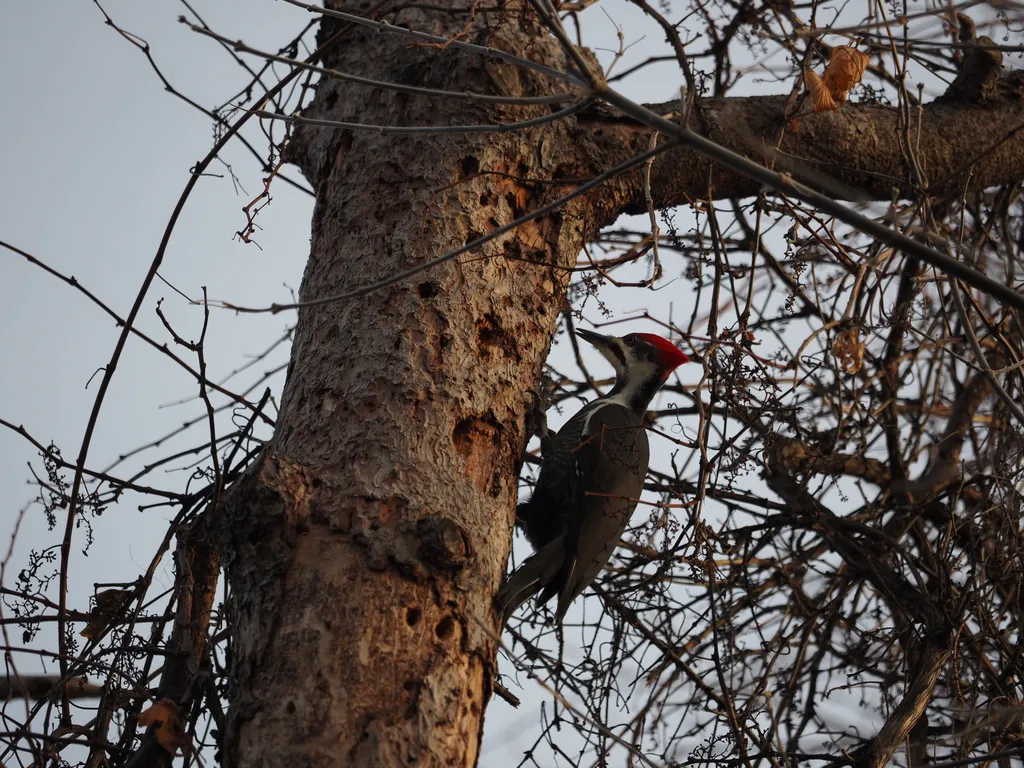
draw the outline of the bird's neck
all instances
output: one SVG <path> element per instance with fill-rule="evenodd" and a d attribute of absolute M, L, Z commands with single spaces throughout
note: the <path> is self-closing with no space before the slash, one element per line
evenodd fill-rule
<path fill-rule="evenodd" d="M 650 403 L 657 392 L 663 384 L 665 380 L 661 370 L 652 365 L 649 370 L 631 371 L 632 375 L 623 376 L 618 378 L 614 387 L 603 399 L 608 402 L 613 402 L 624 406 L 640 416 L 645 414 Z"/>

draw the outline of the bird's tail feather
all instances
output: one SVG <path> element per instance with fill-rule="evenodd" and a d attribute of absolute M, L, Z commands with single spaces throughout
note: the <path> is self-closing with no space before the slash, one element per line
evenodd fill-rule
<path fill-rule="evenodd" d="M 503 628 L 517 609 L 531 597 L 545 587 L 557 575 L 562 563 L 564 545 L 561 536 L 559 538 L 543 547 L 524 561 L 522 565 L 512 573 L 499 591 L 495 599 L 496 606 L 501 613 L 501 627 Z"/>

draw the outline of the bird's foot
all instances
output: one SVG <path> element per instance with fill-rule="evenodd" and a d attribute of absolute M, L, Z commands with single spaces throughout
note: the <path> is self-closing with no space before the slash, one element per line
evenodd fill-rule
<path fill-rule="evenodd" d="M 537 391 L 531 391 L 532 401 L 526 417 L 526 425 L 529 435 L 535 435 L 540 439 L 542 456 L 546 456 L 551 446 L 553 438 L 548 428 L 546 415 L 547 405 L 546 398 Z"/>

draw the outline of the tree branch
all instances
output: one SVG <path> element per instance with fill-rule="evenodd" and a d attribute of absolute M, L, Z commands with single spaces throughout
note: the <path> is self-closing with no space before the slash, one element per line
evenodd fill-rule
<path fill-rule="evenodd" d="M 808 472 L 827 475 L 847 475 L 860 478 L 884 488 L 889 486 L 890 473 L 884 462 L 858 454 L 848 454 L 839 452 L 826 454 L 818 447 L 796 439 L 776 435 L 772 439 L 771 448 L 773 452 L 771 460 L 772 465 L 789 472 Z"/>
<path fill-rule="evenodd" d="M 892 107 L 847 105 L 839 113 L 825 112 L 801 116 L 798 132 L 786 131 L 785 96 L 716 98 L 699 102 L 690 117 L 693 131 L 747 158 L 766 163 L 813 184 L 816 177 L 831 179 L 842 199 L 892 200 L 894 189 L 903 198 L 913 192 L 898 139 L 898 111 Z M 922 109 L 917 154 L 930 182 L 929 192 L 936 195 L 953 194 L 1024 180 L 1024 100 L 1003 100 L 986 107 L 968 107 L 960 103 L 932 103 Z M 647 149 L 652 131 L 608 106 L 592 106 L 578 116 L 576 138 L 581 164 L 595 163 L 603 169 Z M 707 193 L 708 161 L 690 149 L 677 148 L 654 162 L 650 190 L 658 208 L 684 204 Z M 714 164 L 712 191 L 716 199 L 751 197 L 759 193 L 762 183 Z M 627 196 L 616 190 L 618 205 L 611 217 L 620 213 L 643 214 L 646 209 L 640 172 L 631 175 Z M 662 115 L 678 109 L 678 102 L 645 105 L 654 112 Z"/>
<path fill-rule="evenodd" d="M 28 698 L 34 700 L 41 700 L 53 695 L 55 689 L 60 683 L 61 677 L 54 675 L 22 675 L 0 678 L 0 699 L 7 700 L 14 698 Z M 83 677 L 71 679 L 64 688 L 69 699 L 97 698 L 101 695 L 103 687 L 90 683 Z"/>
<path fill-rule="evenodd" d="M 927 642 L 915 666 L 912 679 L 902 700 L 889 716 L 879 732 L 857 755 L 855 768 L 881 768 L 886 765 L 899 745 L 904 742 L 911 730 L 923 714 L 931 697 L 938 677 L 950 654 L 949 648 Z"/>

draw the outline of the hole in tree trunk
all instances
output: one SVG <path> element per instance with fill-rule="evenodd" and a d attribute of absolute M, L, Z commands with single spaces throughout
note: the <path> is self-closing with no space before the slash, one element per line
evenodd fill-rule
<path fill-rule="evenodd" d="M 442 640 L 448 639 L 452 634 L 454 630 L 454 621 L 450 616 L 446 616 L 435 626 L 435 633 L 438 638 Z"/>

